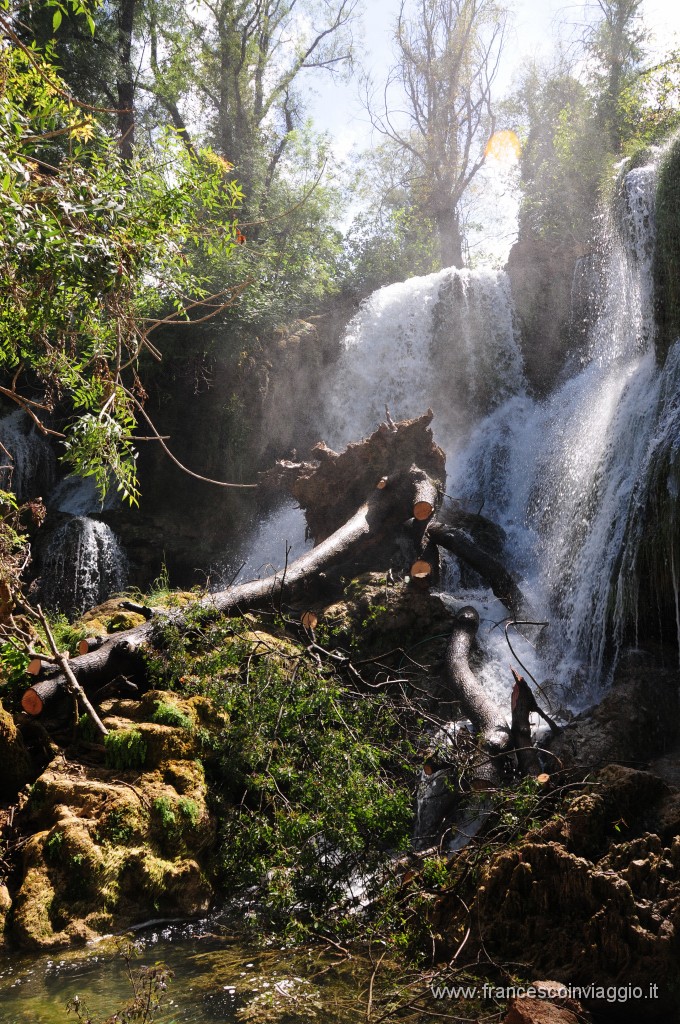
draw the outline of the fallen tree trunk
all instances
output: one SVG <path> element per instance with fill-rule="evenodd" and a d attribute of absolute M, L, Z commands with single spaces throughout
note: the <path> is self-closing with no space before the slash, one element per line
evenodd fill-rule
<path fill-rule="evenodd" d="M 281 570 L 265 578 L 230 587 L 223 591 L 210 594 L 183 609 L 156 616 L 149 621 L 114 636 L 95 649 L 71 659 L 68 668 L 80 685 L 87 690 L 99 688 L 116 675 L 134 676 L 143 670 L 142 648 L 150 641 L 159 622 L 183 623 L 188 609 L 209 608 L 224 614 L 270 606 L 278 601 L 296 599 L 325 570 L 368 546 L 372 548 L 385 536 L 392 536 L 396 526 L 402 522 L 413 504 L 414 480 L 410 470 L 396 477 L 392 477 L 386 486 L 379 488 L 374 484 L 373 493 L 346 523 L 315 547 Z M 29 714 L 40 714 L 46 702 L 53 700 L 68 683 L 65 674 L 57 674 L 35 684 L 24 694 L 22 705 Z"/>
<path fill-rule="evenodd" d="M 432 519 L 427 528 L 427 536 L 438 545 L 446 548 L 461 559 L 487 581 L 496 597 L 506 606 L 515 619 L 524 619 L 531 618 L 529 605 L 521 589 L 513 577 L 499 560 L 477 545 L 463 530 Z"/>
<path fill-rule="evenodd" d="M 455 616 L 452 633 L 445 654 L 447 677 L 453 689 L 453 695 L 469 718 L 476 732 L 482 736 L 484 743 L 489 749 L 502 750 L 507 748 L 510 736 L 510 728 L 505 715 L 497 704 L 485 693 L 471 669 L 469 663 L 471 646 L 479 627 L 479 613 L 471 606 L 465 606 Z"/>
<path fill-rule="evenodd" d="M 349 445 L 338 454 L 321 441 L 311 450 L 311 460 L 301 462 L 281 461 L 261 477 L 263 486 L 287 490 L 296 500 L 304 511 L 310 535 L 318 544 L 341 526 L 374 488 L 388 488 L 395 477 L 400 477 L 410 468 L 415 488 L 409 503 L 409 511 L 404 507 L 403 521 L 414 516 L 414 506 L 425 520 L 438 505 L 445 478 L 445 454 L 435 443 L 430 426 L 434 414 L 429 409 L 425 415 L 411 420 L 383 423 L 366 439 Z"/>

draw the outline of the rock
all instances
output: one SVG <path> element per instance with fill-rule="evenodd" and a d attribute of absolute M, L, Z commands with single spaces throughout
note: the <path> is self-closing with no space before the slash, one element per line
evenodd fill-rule
<path fill-rule="evenodd" d="M 19 827 L 32 835 L 24 847 L 21 877 L 11 911 L 11 936 L 22 949 L 53 949 L 89 940 L 101 933 L 120 931 L 159 914 L 190 917 L 205 911 L 212 895 L 207 868 L 217 828 L 207 805 L 207 785 L 202 764 L 198 757 L 198 730 L 224 728 L 226 719 L 204 697 L 182 698 L 175 694 L 151 690 L 141 702 L 112 701 L 104 708 L 106 723 L 121 733 L 137 731 L 143 740 L 143 764 L 123 769 L 56 759 L 36 782 L 20 815 Z M 159 716 L 165 721 L 144 721 L 144 716 Z"/>
<path fill-rule="evenodd" d="M 596 766 L 618 761 L 642 765 L 675 745 L 680 721 L 680 703 L 676 670 L 657 666 L 645 652 L 631 651 L 622 657 L 616 672 L 613 685 L 598 706 L 578 716 L 549 746 L 565 767 L 580 765 Z"/>
<path fill-rule="evenodd" d="M 612 764 L 595 776 L 588 787 L 556 819 L 531 833 L 515 847 L 501 850 L 486 861 L 473 892 L 462 891 L 454 870 L 450 901 L 445 897 L 435 922 L 455 939 L 462 925 L 461 899 L 465 900 L 479 940 L 495 962 L 527 962 L 538 971 L 568 979 L 570 985 L 608 989 L 630 986 L 641 989 L 638 1000 L 627 994 L 617 1003 L 617 1021 L 674 1019 L 680 1007 L 680 836 L 659 835 L 659 822 L 667 820 L 667 803 L 675 798 L 666 783 L 648 773 Z M 605 1009 L 610 1001 L 603 995 L 599 1000 Z M 648 996 L 658 986 L 656 997 Z"/>
<path fill-rule="evenodd" d="M 572 241 L 564 240 L 559 245 L 525 231 L 511 249 L 507 266 L 515 309 L 521 332 L 522 349 L 528 382 L 541 395 L 545 395 L 555 386 L 567 356 L 565 340 L 569 336 L 572 284 L 576 262 L 583 254 Z"/>
<path fill-rule="evenodd" d="M 522 996 L 511 1000 L 507 1014 L 503 1019 L 503 1024 L 583 1024 L 584 1018 L 566 1007 L 558 1006 L 551 1002 L 538 998 Z"/>
<path fill-rule="evenodd" d="M 5 934 L 7 925 L 7 921 L 12 902 L 8 887 L 4 884 L 0 884 L 0 951 L 5 944 Z"/>

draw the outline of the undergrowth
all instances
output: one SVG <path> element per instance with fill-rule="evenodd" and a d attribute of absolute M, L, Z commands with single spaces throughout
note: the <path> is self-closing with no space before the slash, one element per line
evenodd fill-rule
<path fill-rule="evenodd" d="M 270 928 L 296 935 L 325 930 L 329 914 L 334 918 L 334 929 L 350 929 L 360 890 L 365 900 L 384 883 L 379 868 L 393 852 L 407 848 L 412 830 L 415 749 L 413 739 L 422 723 L 406 719 L 400 704 L 381 692 L 359 692 L 319 657 L 274 637 L 270 641 L 248 633 L 248 624 L 220 621 L 200 609 L 181 630 L 168 623 L 156 641 L 162 652 L 151 659 L 149 667 L 154 685 L 208 697 L 230 723 L 219 733 L 204 733 L 204 758 L 221 831 L 214 870 L 224 890 L 247 896 L 250 918 Z"/>

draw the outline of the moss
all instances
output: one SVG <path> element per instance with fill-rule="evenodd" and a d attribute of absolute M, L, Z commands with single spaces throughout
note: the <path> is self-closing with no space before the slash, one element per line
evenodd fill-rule
<path fill-rule="evenodd" d="M 191 718 L 187 715 L 175 704 L 164 701 L 158 701 L 151 717 L 152 722 L 159 724 L 190 730 L 193 728 L 193 723 Z"/>
<path fill-rule="evenodd" d="M 0 799 L 14 800 L 18 792 L 27 781 L 34 777 L 32 766 L 20 735 L 17 730 L 12 717 L 3 707 L 0 702 L 0 762 L 2 769 L 0 776 Z"/>
<path fill-rule="evenodd" d="M 110 732 L 105 738 L 106 763 L 108 767 L 116 769 L 126 769 L 143 768 L 147 753 L 147 745 L 141 732 L 135 729 L 130 730 L 126 729 Z"/>
<path fill-rule="evenodd" d="M 657 228 L 653 270 L 654 274 L 655 309 L 658 331 L 656 344 L 657 358 L 663 363 L 671 345 L 680 335 L 680 137 L 669 148 L 659 171 L 656 201 Z"/>

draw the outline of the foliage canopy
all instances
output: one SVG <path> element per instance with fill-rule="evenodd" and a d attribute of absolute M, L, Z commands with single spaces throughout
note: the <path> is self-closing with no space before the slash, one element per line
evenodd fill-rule
<path fill-rule="evenodd" d="M 146 396 L 137 365 L 143 349 L 157 355 L 150 336 L 159 324 L 213 310 L 229 296 L 208 296 L 197 268 L 198 259 L 231 253 L 237 243 L 236 210 L 242 200 L 242 191 L 231 175 L 231 165 L 207 151 L 190 156 L 171 132 L 156 139 L 153 149 L 137 152 L 131 161 L 122 161 L 115 142 L 98 121 L 96 112 L 74 100 L 46 54 L 21 42 L 4 14 L 1 25 L 11 41 L 0 53 L 0 369 L 9 383 L 0 392 L 26 410 L 42 431 L 64 439 L 66 461 L 81 475 L 93 475 L 102 493 L 112 481 L 130 502 L 138 497 L 134 432 Z"/>

